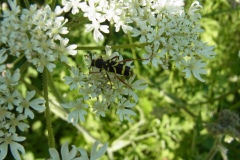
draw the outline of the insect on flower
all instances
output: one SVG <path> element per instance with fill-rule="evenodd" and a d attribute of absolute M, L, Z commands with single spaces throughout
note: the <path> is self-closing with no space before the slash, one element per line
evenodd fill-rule
<path fill-rule="evenodd" d="M 104 60 L 101 56 L 96 59 L 92 59 L 92 54 L 90 54 L 91 64 L 92 67 L 96 67 L 96 68 L 100 69 L 100 73 L 103 70 L 108 71 L 105 73 L 110 72 L 114 73 L 115 77 L 118 79 L 127 86 L 132 89 L 130 85 L 129 85 L 120 78 L 119 78 L 117 74 L 125 76 L 129 76 L 133 75 L 132 69 L 128 66 L 125 64 L 122 63 L 130 60 L 123 61 L 125 60 L 117 62 L 116 60 L 120 57 L 119 56 L 115 56 L 112 58 L 108 60 Z M 111 81 L 109 75 L 107 73 L 107 76 L 111 83 Z"/>

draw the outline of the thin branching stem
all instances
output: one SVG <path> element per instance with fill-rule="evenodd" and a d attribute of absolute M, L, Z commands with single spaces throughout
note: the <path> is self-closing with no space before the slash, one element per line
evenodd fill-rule
<path fill-rule="evenodd" d="M 210 151 L 205 159 L 206 160 L 212 160 L 216 154 L 219 150 L 219 146 L 221 145 L 222 137 L 223 136 L 217 136 L 215 139 L 214 145 L 212 147 Z"/>

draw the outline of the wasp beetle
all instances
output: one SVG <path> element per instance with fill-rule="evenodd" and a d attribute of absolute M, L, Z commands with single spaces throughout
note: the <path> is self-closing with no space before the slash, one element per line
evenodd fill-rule
<path fill-rule="evenodd" d="M 103 69 L 107 71 L 108 72 L 112 72 L 116 74 L 122 75 L 129 76 L 133 74 L 131 69 L 130 67 L 123 64 L 119 62 L 113 61 L 118 57 L 116 56 L 109 60 L 104 61 L 102 58 L 103 57 L 100 57 L 94 60 L 92 60 L 91 65 L 92 66 L 99 68 L 101 70 Z"/>
<path fill-rule="evenodd" d="M 114 73 L 116 78 L 117 78 L 123 83 L 132 89 L 129 85 L 116 75 L 117 74 L 126 76 L 130 76 L 133 75 L 132 69 L 128 66 L 124 64 L 121 63 L 125 61 L 121 61 L 117 62 L 116 59 L 118 59 L 118 56 L 116 56 L 108 60 L 104 60 L 101 56 L 96 59 L 92 59 L 92 55 L 90 53 L 91 65 L 92 67 L 96 67 L 96 68 L 100 69 L 100 73 L 102 69 L 108 72 L 110 72 Z M 107 76 L 108 78 L 111 82 L 109 75 L 108 77 L 108 73 Z M 128 61 L 130 60 L 125 60 Z"/>

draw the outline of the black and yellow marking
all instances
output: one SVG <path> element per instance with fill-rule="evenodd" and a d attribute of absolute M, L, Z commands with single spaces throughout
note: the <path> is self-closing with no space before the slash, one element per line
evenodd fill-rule
<path fill-rule="evenodd" d="M 107 72 L 111 72 L 116 74 L 128 76 L 132 75 L 132 71 L 130 67 L 123 64 L 119 62 L 114 61 L 113 59 L 117 58 L 115 57 L 112 58 L 112 59 L 104 61 L 102 58 L 103 57 L 100 57 L 94 60 L 92 60 L 91 66 L 94 66 L 100 69 L 103 69 L 107 71 Z"/>
<path fill-rule="evenodd" d="M 118 62 L 117 62 L 113 59 L 117 59 L 119 57 L 117 56 L 114 57 L 109 60 L 104 61 L 102 57 L 100 57 L 96 59 L 92 59 L 92 57 L 90 57 L 91 59 L 91 66 L 94 67 L 99 68 L 101 72 L 101 70 L 105 70 L 105 71 L 114 73 L 115 77 L 118 79 L 127 86 L 132 89 L 130 85 L 125 82 L 120 78 L 117 75 L 117 74 L 127 76 L 131 76 L 133 74 L 132 70 L 129 66 L 125 66 L 127 65 L 120 63 L 124 61 Z M 107 73 L 107 76 L 111 84 L 111 81 L 109 76 Z"/>

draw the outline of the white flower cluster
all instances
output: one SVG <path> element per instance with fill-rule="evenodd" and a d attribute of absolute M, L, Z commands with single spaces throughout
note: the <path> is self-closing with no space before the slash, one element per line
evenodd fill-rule
<path fill-rule="evenodd" d="M 113 0 L 109 1 L 105 0 L 90 0 L 87 2 L 79 2 L 79 0 L 68 0 L 70 1 L 63 0 L 62 2 L 64 6 L 63 8 L 65 12 L 69 11 L 72 7 L 72 13 L 74 14 L 78 13 L 80 8 L 84 12 L 84 16 L 90 20 L 91 24 L 86 24 L 86 31 L 88 32 L 93 31 L 95 41 L 103 40 L 103 36 L 101 32 L 109 33 L 109 26 L 104 22 L 108 21 L 114 25 L 116 33 L 122 28 L 124 33 L 131 33 L 131 37 L 139 37 L 139 41 L 142 43 L 147 42 L 151 44 L 145 47 L 146 52 L 143 56 L 143 64 L 151 63 L 156 69 L 159 65 L 163 68 L 167 70 L 169 61 L 173 61 L 178 69 L 185 73 L 186 78 L 190 77 L 192 74 L 200 81 L 204 82 L 200 74 L 206 74 L 206 70 L 203 68 L 207 65 L 202 60 L 211 58 L 216 55 L 213 51 L 214 47 L 210 46 L 199 40 L 199 33 L 203 32 L 198 23 L 202 16 L 197 12 L 201 7 L 198 1 L 194 2 L 187 13 L 184 11 L 183 4 L 184 6 L 183 0 L 144 0 L 139 2 L 138 0 Z"/>
<path fill-rule="evenodd" d="M 105 143 L 98 151 L 97 148 L 100 143 L 97 141 L 93 144 L 90 155 L 88 155 L 87 151 L 84 149 L 80 148 L 76 148 L 76 146 L 72 145 L 72 148 L 69 152 L 68 144 L 67 142 L 62 145 L 61 150 L 61 158 L 59 155 L 58 151 L 56 149 L 52 148 L 49 149 L 50 154 L 51 158 L 48 160 L 95 160 L 103 156 L 107 149 L 107 145 L 109 144 Z M 80 156 L 79 157 L 79 152 L 82 155 Z"/>
<path fill-rule="evenodd" d="M 49 5 L 42 9 L 37 9 L 37 5 L 31 5 L 29 10 L 27 9 L 20 10 L 20 7 L 16 5 L 16 0 L 12 1 L 8 1 L 11 10 L 3 10 L 2 19 L 0 22 L 0 46 L 1 44 L 0 53 L 0 154 L 0 159 L 4 159 L 10 149 L 14 159 L 21 159 L 19 152 L 24 153 L 25 151 L 23 146 L 19 142 L 24 141 L 26 137 L 19 136 L 19 132 L 25 131 L 30 126 L 24 122 L 27 118 L 34 119 L 34 111 L 41 112 L 45 110 L 44 104 L 45 100 L 40 98 L 32 99 L 35 95 L 36 91 L 27 91 L 24 97 L 16 88 L 19 82 L 20 76 L 20 70 L 10 71 L 6 66 L 5 62 L 8 57 L 18 57 L 25 56 L 28 61 L 29 62 L 36 66 L 38 71 L 42 72 L 44 67 L 47 67 L 50 72 L 55 66 L 54 61 L 58 58 L 66 63 L 67 59 L 64 53 L 76 54 L 75 49 L 77 45 L 68 46 L 67 48 L 68 39 L 64 39 L 58 34 L 65 34 L 68 32 L 66 27 L 62 27 L 66 22 L 63 17 L 56 17 L 63 11 L 57 6 L 55 12 L 52 12 Z"/>
<path fill-rule="evenodd" d="M 107 0 L 89 0 L 86 2 L 80 2 L 80 0 L 62 0 L 62 3 L 64 12 L 67 12 L 71 9 L 72 14 L 77 14 L 80 8 L 84 14 L 83 16 L 88 18 L 89 19 L 91 23 L 90 24 L 86 24 L 86 29 L 85 31 L 89 32 L 93 30 L 94 34 L 94 37 L 95 41 L 101 41 L 105 38 L 104 37 L 101 32 L 108 33 L 109 33 L 109 26 L 105 24 L 100 24 L 106 21 L 113 23 L 115 27 L 115 31 L 118 32 L 122 27 L 122 30 L 126 33 L 127 33 L 133 29 L 129 24 L 133 22 L 129 16 L 129 11 L 128 7 L 133 2 L 129 1 L 123 0 L 118 1 L 114 0 L 109 1 Z M 140 3 L 137 0 L 136 3 Z"/>
<path fill-rule="evenodd" d="M 92 69 L 89 74 L 85 74 L 79 71 L 79 69 L 72 67 L 72 77 L 68 76 L 64 77 L 66 84 L 70 85 L 70 90 L 77 89 L 82 97 L 78 99 L 74 102 L 70 102 L 69 104 L 62 104 L 64 108 L 69 108 L 73 109 L 71 113 L 67 116 L 69 121 L 76 125 L 78 121 L 85 121 L 84 115 L 88 113 L 84 110 L 88 108 L 88 104 L 84 102 L 91 100 L 96 100 L 93 104 L 93 111 L 95 111 L 97 116 L 101 116 L 105 117 L 105 112 L 107 112 L 111 106 L 117 109 L 116 113 L 119 117 L 122 122 L 124 118 L 129 121 L 132 122 L 129 116 L 137 114 L 131 109 L 138 103 L 138 95 L 132 90 L 144 90 L 148 85 L 142 80 L 135 80 L 135 76 L 130 77 L 128 80 L 121 79 L 123 78 L 123 76 L 97 68 L 91 65 L 92 58 L 89 58 L 89 68 L 93 68 Z M 107 51 L 108 55 L 105 58 L 109 60 L 115 57 L 119 57 L 115 62 L 121 63 L 123 60 L 122 56 L 121 56 L 116 52 L 110 55 Z M 93 59 L 97 59 L 94 56 Z M 130 65 L 127 62 L 126 65 Z"/>
<path fill-rule="evenodd" d="M 0 124 L 0 160 L 6 157 L 9 146 L 15 159 L 20 159 L 19 151 L 25 153 L 23 146 L 17 142 L 25 141 L 25 137 L 18 136 L 18 131 L 23 131 L 30 127 L 23 122 L 28 118 L 34 119 L 33 109 L 40 112 L 45 109 L 44 104 L 46 100 L 40 99 L 30 100 L 35 96 L 35 91 L 26 92 L 25 99 L 16 88 L 20 77 L 20 70 L 18 69 L 11 73 L 4 64 L 8 57 L 25 57 L 27 61 L 34 65 L 39 72 L 43 72 L 45 67 L 51 72 L 56 67 L 55 61 L 67 62 L 67 56 L 64 54 L 76 55 L 76 45 L 72 45 L 68 46 L 69 39 L 61 37 L 62 34 L 68 34 L 68 28 L 63 26 L 67 23 L 67 19 L 60 15 L 63 11 L 68 13 L 71 9 L 72 14 L 77 14 L 81 9 L 84 17 L 88 18 L 89 24 L 85 25 L 87 33 L 93 31 L 95 41 L 102 41 L 104 38 L 103 33 L 109 33 L 109 24 L 115 27 L 116 33 L 121 29 L 125 33 L 138 38 L 140 43 L 150 43 L 145 48 L 146 52 L 143 56 L 143 64 L 147 64 L 151 63 L 156 68 L 160 65 L 164 70 L 168 68 L 169 61 L 173 61 L 178 69 L 185 73 L 185 78 L 189 77 L 193 74 L 199 81 L 204 81 L 200 74 L 206 74 L 204 59 L 209 59 L 215 56 L 213 49 L 214 48 L 199 40 L 199 33 L 203 32 L 198 23 L 201 17 L 197 12 L 201 7 L 199 2 L 194 2 L 186 13 L 183 8 L 183 0 L 177 0 L 131 0 L 90 0 L 83 2 L 79 0 L 62 0 L 63 8 L 57 6 L 53 12 L 47 4 L 44 8 L 38 9 L 36 5 L 31 5 L 29 9 L 20 9 L 15 0 L 7 0 L 11 9 L 4 9 L 0 16 L 2 17 L 0 24 Z M 85 121 L 86 109 L 90 107 L 88 104 L 93 103 L 93 109 L 97 116 L 104 116 L 110 107 L 114 107 L 121 121 L 125 119 L 132 122 L 130 116 L 137 114 L 131 109 L 138 103 L 138 95 L 132 90 L 144 90 L 147 86 L 143 80 L 135 80 L 135 75 L 127 79 L 120 75 L 91 66 L 91 62 L 99 57 L 90 57 L 89 68 L 91 68 L 90 72 L 86 74 L 73 67 L 72 68 L 72 77 L 65 77 L 66 84 L 70 84 L 70 90 L 77 89 L 81 97 L 72 102 L 63 105 L 63 107 L 71 109 L 71 113 L 68 116 L 68 120 L 75 125 L 80 121 Z M 130 63 L 125 63 L 119 53 L 108 54 L 103 60 L 110 60 L 118 56 L 114 61 L 120 64 L 123 63 L 131 68 Z M 68 152 L 68 144 L 63 146 L 62 158 L 65 159 L 76 156 L 76 147 L 73 147 L 72 151 Z M 51 148 L 50 152 L 53 159 L 59 159 L 58 152 Z M 97 154 L 96 149 L 97 143 L 93 152 L 97 155 L 102 155 L 106 149 L 106 145 L 101 153 Z M 88 159 L 86 151 L 80 149 L 79 152 Z M 69 152 L 69 156 L 64 155 Z"/>
<path fill-rule="evenodd" d="M 23 132 L 30 126 L 24 122 L 28 117 L 32 119 L 34 118 L 34 114 L 32 110 L 35 110 L 41 112 L 45 110 L 45 108 L 43 105 L 45 102 L 45 100 L 39 98 L 31 100 L 35 95 L 35 91 L 31 91 L 26 93 L 26 98 L 24 98 L 16 88 L 17 85 L 20 78 L 20 72 L 18 68 L 12 75 L 9 69 L 4 72 L 1 72 L 0 79 L 0 154 L 0 159 L 4 159 L 8 152 L 9 147 L 11 152 L 15 159 L 20 159 L 19 151 L 23 153 L 25 152 L 24 148 L 21 144 L 17 143 L 23 141 L 27 138 L 18 135 L 19 131 Z"/>
<path fill-rule="evenodd" d="M 66 46 L 69 40 L 65 38 L 62 38 L 60 34 L 67 34 L 68 32 L 67 28 L 62 26 L 68 21 L 63 17 L 58 15 L 62 14 L 62 10 L 58 5 L 53 13 L 52 9 L 47 5 L 43 8 L 37 10 L 37 5 L 31 5 L 30 9 L 26 9 L 20 10 L 20 7 L 16 4 L 16 0 L 8 0 L 9 5 L 12 10 L 4 9 L 2 15 L 3 19 L 0 23 L 0 38 L 1 50 L 7 50 L 8 54 L 14 56 L 18 57 L 23 54 L 29 62 L 36 66 L 38 71 L 42 72 L 45 67 L 51 72 L 56 65 L 54 64 L 57 59 L 59 59 L 63 62 L 67 62 L 67 58 L 65 54 L 66 53 L 74 55 L 78 52 L 74 49 L 78 46 L 74 45 Z"/>

